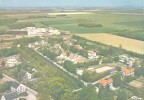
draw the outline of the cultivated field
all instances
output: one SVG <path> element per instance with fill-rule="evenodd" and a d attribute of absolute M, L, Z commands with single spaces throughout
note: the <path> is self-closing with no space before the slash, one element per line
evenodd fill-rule
<path fill-rule="evenodd" d="M 95 13 L 87 12 L 67 12 L 63 13 L 48 13 L 48 15 L 72 15 L 85 14 L 93 14 Z"/>
<path fill-rule="evenodd" d="M 116 47 L 119 47 L 121 44 L 122 48 L 123 48 L 127 50 L 139 53 L 144 54 L 144 41 L 143 41 L 132 39 L 127 38 L 114 35 L 105 33 L 102 33 L 98 34 L 77 34 L 77 35 L 88 39 L 94 41 L 100 42 L 108 45 L 112 45 Z"/>

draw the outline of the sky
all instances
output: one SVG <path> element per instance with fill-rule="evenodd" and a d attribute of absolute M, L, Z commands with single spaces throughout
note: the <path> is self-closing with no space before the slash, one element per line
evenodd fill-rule
<path fill-rule="evenodd" d="M 123 6 L 134 7 L 144 7 L 144 0 L 0 0 L 0 7 L 119 7 Z"/>

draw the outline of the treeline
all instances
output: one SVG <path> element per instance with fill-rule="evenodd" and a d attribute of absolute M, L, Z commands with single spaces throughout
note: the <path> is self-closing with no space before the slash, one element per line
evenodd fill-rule
<path fill-rule="evenodd" d="M 63 39 L 61 38 L 49 38 L 48 41 L 49 44 L 58 44 L 63 42 Z"/>
<path fill-rule="evenodd" d="M 49 18 L 46 16 L 29 16 L 25 19 L 29 19 L 40 18 Z"/>
<path fill-rule="evenodd" d="M 35 41 L 40 41 L 41 40 L 40 37 L 32 37 L 30 38 L 26 38 L 20 39 L 15 42 L 16 46 L 18 44 L 26 45 L 30 43 L 37 42 Z"/>
<path fill-rule="evenodd" d="M 0 35 L 6 34 L 7 33 L 6 30 L 2 29 L 0 29 Z"/>
<path fill-rule="evenodd" d="M 55 61 L 57 56 L 59 56 L 50 50 L 46 48 L 42 48 L 44 49 L 39 49 L 40 52 L 42 52 L 42 54 L 46 56 L 51 60 Z"/>
<path fill-rule="evenodd" d="M 14 23 L 18 21 L 18 19 L 8 18 L 4 18 L 0 19 L 0 26 L 7 25 Z"/>
<path fill-rule="evenodd" d="M 15 48 L 12 48 L 8 49 L 1 49 L 0 52 L 0 57 L 6 57 L 10 56 L 15 55 L 18 53 L 16 49 Z"/>
<path fill-rule="evenodd" d="M 144 41 L 144 30 L 140 30 L 136 31 L 128 31 L 113 33 L 116 35 L 129 38 L 140 40 Z"/>
<path fill-rule="evenodd" d="M 78 25 L 78 26 L 83 27 L 93 28 L 96 27 L 104 27 L 100 24 L 90 23 L 81 23 L 79 24 Z"/>
<path fill-rule="evenodd" d="M 35 27 L 35 24 L 30 22 L 23 22 L 25 23 L 20 22 L 18 23 L 14 23 L 7 26 L 11 29 L 19 29 L 27 27 Z"/>
<path fill-rule="evenodd" d="M 98 73 L 90 71 L 84 71 L 82 77 L 81 75 L 82 80 L 86 81 L 87 82 L 94 82 L 108 75 L 109 74 L 105 72 L 103 73 Z"/>
<path fill-rule="evenodd" d="M 99 42 L 89 40 L 79 36 L 74 36 L 76 39 L 80 41 L 81 39 L 81 41 L 85 41 L 90 42 L 95 44 L 100 48 L 97 48 L 97 49 L 101 55 L 106 56 L 112 56 L 122 54 L 127 54 L 132 57 L 136 57 L 139 58 L 144 59 L 144 54 L 140 54 L 135 52 L 125 50 L 125 49 L 120 48 L 108 45 L 103 44 Z"/>

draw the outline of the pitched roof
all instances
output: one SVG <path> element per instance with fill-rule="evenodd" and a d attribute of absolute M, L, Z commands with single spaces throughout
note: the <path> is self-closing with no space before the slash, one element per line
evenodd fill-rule
<path fill-rule="evenodd" d="M 135 70 L 135 68 L 124 68 L 123 70 L 124 74 L 129 74 L 134 72 Z"/>
<path fill-rule="evenodd" d="M 75 58 L 75 56 L 74 55 L 70 55 L 68 58 L 71 60 Z"/>
<path fill-rule="evenodd" d="M 17 82 L 12 82 L 11 87 L 15 88 L 15 89 L 19 87 L 20 84 Z"/>
<path fill-rule="evenodd" d="M 112 83 L 113 83 L 113 82 L 112 78 L 105 80 L 103 79 L 98 82 L 103 86 L 106 86 Z"/>
<path fill-rule="evenodd" d="M 6 100 L 13 100 L 18 98 L 19 96 L 17 92 L 13 92 L 9 93 L 4 95 L 4 96 Z"/>

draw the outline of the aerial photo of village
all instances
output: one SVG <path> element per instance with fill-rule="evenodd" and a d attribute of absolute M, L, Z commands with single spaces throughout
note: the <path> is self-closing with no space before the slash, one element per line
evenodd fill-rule
<path fill-rule="evenodd" d="M 0 100 L 144 100 L 144 0 L 0 0 Z"/>

